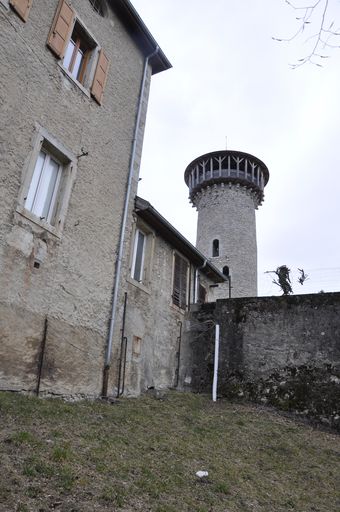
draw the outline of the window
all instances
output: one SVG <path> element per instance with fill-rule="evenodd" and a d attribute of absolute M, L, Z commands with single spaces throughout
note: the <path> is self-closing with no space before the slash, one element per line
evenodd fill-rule
<path fill-rule="evenodd" d="M 94 11 L 98 13 L 100 16 L 105 17 L 106 13 L 106 8 L 105 4 L 103 0 L 90 0 L 90 3 Z"/>
<path fill-rule="evenodd" d="M 219 255 L 219 241 L 218 239 L 214 239 L 212 245 L 212 256 L 214 257 L 218 257 Z"/>
<path fill-rule="evenodd" d="M 228 266 L 224 266 L 222 272 L 226 277 L 229 277 L 230 273 L 229 268 Z"/>
<path fill-rule="evenodd" d="M 23 181 L 20 192 L 18 205 L 16 209 L 17 213 L 29 220 L 31 225 L 36 224 L 56 235 L 60 236 L 63 228 L 68 204 L 76 172 L 76 157 L 43 128 L 38 126 L 38 131 L 27 167 L 23 175 Z"/>
<path fill-rule="evenodd" d="M 102 104 L 103 96 L 107 78 L 109 62 L 104 52 L 77 16 L 75 11 L 67 0 L 60 0 L 50 32 L 48 37 L 47 44 L 56 57 L 60 59 L 61 67 L 65 74 L 73 80 L 85 94 L 90 95 L 96 100 L 98 104 Z"/>
<path fill-rule="evenodd" d="M 187 304 L 187 292 L 188 270 L 188 262 L 182 257 L 176 253 L 174 255 L 173 287 L 172 300 L 173 304 L 177 306 L 182 309 L 185 309 Z"/>
<path fill-rule="evenodd" d="M 28 192 L 24 205 L 25 209 L 31 212 L 42 220 L 46 220 L 49 224 L 54 225 L 55 217 L 55 208 L 61 179 L 62 169 L 62 165 L 54 158 L 43 150 L 40 150 L 35 166 Z"/>
<path fill-rule="evenodd" d="M 76 80 L 82 84 L 84 84 L 86 75 L 86 71 L 88 71 L 88 66 L 91 56 L 91 54 L 95 47 L 95 43 L 88 38 L 84 30 L 78 22 L 76 22 L 70 39 L 66 47 L 65 55 L 63 61 L 63 66 L 67 69 L 74 80 Z"/>
<path fill-rule="evenodd" d="M 144 263 L 145 247 L 146 235 L 138 229 L 136 231 L 134 245 L 133 257 L 131 273 L 131 277 L 135 280 L 139 282 L 143 282 L 144 274 L 143 276 L 144 270 Z"/>

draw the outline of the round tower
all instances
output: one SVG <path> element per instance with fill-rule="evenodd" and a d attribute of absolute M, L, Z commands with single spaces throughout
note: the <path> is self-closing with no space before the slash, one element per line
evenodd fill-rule
<path fill-rule="evenodd" d="M 231 289 L 231 297 L 257 296 L 257 252 L 255 211 L 264 199 L 264 188 L 269 178 L 269 172 L 265 164 L 257 158 L 244 152 L 225 150 L 205 154 L 197 158 L 189 164 L 185 171 L 185 181 L 189 189 L 189 200 L 198 210 L 197 232 L 196 247 L 220 270 L 229 278 L 228 282 L 219 286 L 215 291 L 214 298 L 227 298 Z"/>

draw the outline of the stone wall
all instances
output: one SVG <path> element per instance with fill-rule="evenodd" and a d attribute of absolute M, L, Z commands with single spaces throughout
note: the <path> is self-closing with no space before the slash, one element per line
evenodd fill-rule
<path fill-rule="evenodd" d="M 194 391 L 211 391 L 213 371 L 215 323 L 220 324 L 219 384 L 218 389 L 219 393 L 230 398 L 245 398 L 274 405 L 316 418 L 326 423 L 340 427 L 340 293 L 321 294 L 281 297 L 268 297 L 244 299 L 219 300 L 215 303 L 204 305 L 192 315 L 186 326 L 186 353 L 182 362 L 181 381 L 183 387 L 189 384 Z"/>
<path fill-rule="evenodd" d="M 187 312 L 172 303 L 173 268 L 174 248 L 157 233 L 144 222 L 139 219 L 136 224 L 147 236 L 144 263 L 144 280 L 140 283 L 131 278 L 131 257 L 130 265 L 126 270 L 126 281 L 122 285 L 126 291 L 127 297 L 125 332 L 127 339 L 127 356 L 125 390 L 127 394 L 136 395 L 150 388 L 162 389 L 177 386 L 178 354 L 180 348 L 180 336 Z M 188 279 L 188 288 L 187 299 L 193 302 L 195 268 L 191 264 Z M 204 273 L 200 278 L 209 295 L 209 285 L 213 283 Z M 118 381 L 117 368 L 113 381 L 116 386 Z M 119 361 L 119 350 L 117 349 L 114 359 Z M 129 251 L 131 256 L 133 251 L 133 240 Z"/>
<path fill-rule="evenodd" d="M 0 360 L 0 369 L 14 388 L 20 387 L 30 389 L 34 375 L 29 368 L 35 359 L 45 318 L 50 319 L 49 344 L 51 349 L 47 361 L 51 370 L 43 383 L 54 392 L 67 393 L 72 389 L 76 392 L 94 394 L 99 392 L 103 361 L 102 354 L 106 343 L 111 306 L 116 256 L 144 62 L 144 57 L 120 21 L 110 9 L 105 19 L 94 12 L 89 1 L 72 0 L 72 4 L 81 21 L 107 55 L 110 63 L 102 105 L 98 104 L 68 77 L 57 59 L 47 47 L 46 43 L 59 0 L 34 0 L 26 24 L 10 9 L 0 2 L 0 151 L 1 155 L 0 172 L 0 299 L 2 306 L 0 313 L 0 341 L 3 347 L 7 344 Z M 61 238 L 18 212 L 20 192 L 30 163 L 35 142 L 42 127 L 75 158 L 76 171 Z M 141 126 L 139 135 L 129 211 L 131 216 L 137 185 L 141 150 L 151 74 L 149 70 L 145 92 Z M 44 256 L 39 268 L 33 266 L 38 253 Z M 17 322 L 7 307 L 20 312 Z M 0 386 L 8 388 L 6 379 L 2 379 Z M 99 364 L 89 361 L 95 354 Z M 52 339 L 56 343 L 52 357 Z M 126 245 L 132 233 L 127 232 Z M 119 328 L 114 341 L 119 341 Z M 83 364 L 86 352 L 89 360 Z M 74 371 L 77 362 L 81 365 Z"/>
<path fill-rule="evenodd" d="M 54 394 L 68 396 L 99 396 L 101 391 L 103 360 L 103 341 L 99 332 L 86 328 L 73 326 L 56 318 L 31 312 L 25 309 L 0 303 L 0 333 L 1 337 L 0 350 L 0 390 L 24 391 L 35 393 L 39 390 L 40 394 Z"/>
<path fill-rule="evenodd" d="M 232 297 L 257 296 L 257 252 L 255 210 L 256 203 L 251 191 L 238 185 L 229 185 L 223 184 L 205 188 L 195 196 L 195 202 L 198 211 L 197 230 L 197 239 L 196 246 L 201 252 L 209 257 L 211 262 L 222 271 L 225 265 L 229 266 L 232 282 Z M 215 298 L 225 298 L 229 297 L 228 282 L 215 290 Z M 214 239 L 219 239 L 219 257 L 212 258 L 212 243 Z"/>

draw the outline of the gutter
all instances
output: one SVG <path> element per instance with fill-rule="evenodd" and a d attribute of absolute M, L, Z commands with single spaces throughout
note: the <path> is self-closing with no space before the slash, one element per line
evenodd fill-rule
<path fill-rule="evenodd" d="M 137 115 L 136 119 L 134 135 L 132 142 L 132 146 L 129 171 L 122 220 L 119 239 L 118 254 L 116 262 L 111 315 L 110 325 L 105 357 L 103 377 L 102 397 L 107 397 L 108 389 L 109 372 L 111 363 L 113 336 L 115 327 L 121 272 L 122 261 L 128 212 L 129 206 L 136 154 L 137 142 L 140 125 L 143 102 L 147 73 L 150 59 L 157 55 L 159 51 L 159 46 L 157 45 L 154 51 L 147 56 L 144 62 L 144 67 L 140 93 L 138 103 Z"/>

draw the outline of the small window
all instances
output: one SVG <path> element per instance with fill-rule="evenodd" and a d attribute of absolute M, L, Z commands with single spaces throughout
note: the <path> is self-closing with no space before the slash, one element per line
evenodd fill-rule
<path fill-rule="evenodd" d="M 62 175 L 62 165 L 52 156 L 45 151 L 41 150 L 35 165 L 28 192 L 24 205 L 25 209 L 29 211 L 36 216 L 52 225 L 55 225 L 55 208 Z"/>
<path fill-rule="evenodd" d="M 212 245 L 212 257 L 218 257 L 219 255 L 219 241 L 218 239 L 214 239 Z"/>
<path fill-rule="evenodd" d="M 94 11 L 98 13 L 100 16 L 105 17 L 106 13 L 106 8 L 105 4 L 103 0 L 89 0 L 92 7 Z"/>
<path fill-rule="evenodd" d="M 172 303 L 182 309 L 185 309 L 187 304 L 187 292 L 188 270 L 188 262 L 183 258 L 176 253 L 175 252 L 174 259 L 173 286 Z"/>
<path fill-rule="evenodd" d="M 139 282 L 143 282 L 143 269 L 144 265 L 145 245 L 146 235 L 138 229 L 136 231 L 134 245 L 133 260 L 132 264 L 131 277 L 135 280 Z"/>
<path fill-rule="evenodd" d="M 70 73 L 73 79 L 77 80 L 79 83 L 84 84 L 86 74 L 91 57 L 92 52 L 96 46 L 96 45 L 87 35 L 85 31 L 76 20 L 71 37 L 66 47 L 65 55 L 63 61 L 63 65 Z"/>
<path fill-rule="evenodd" d="M 229 277 L 230 273 L 229 268 L 228 266 L 224 266 L 222 272 L 226 277 Z"/>

